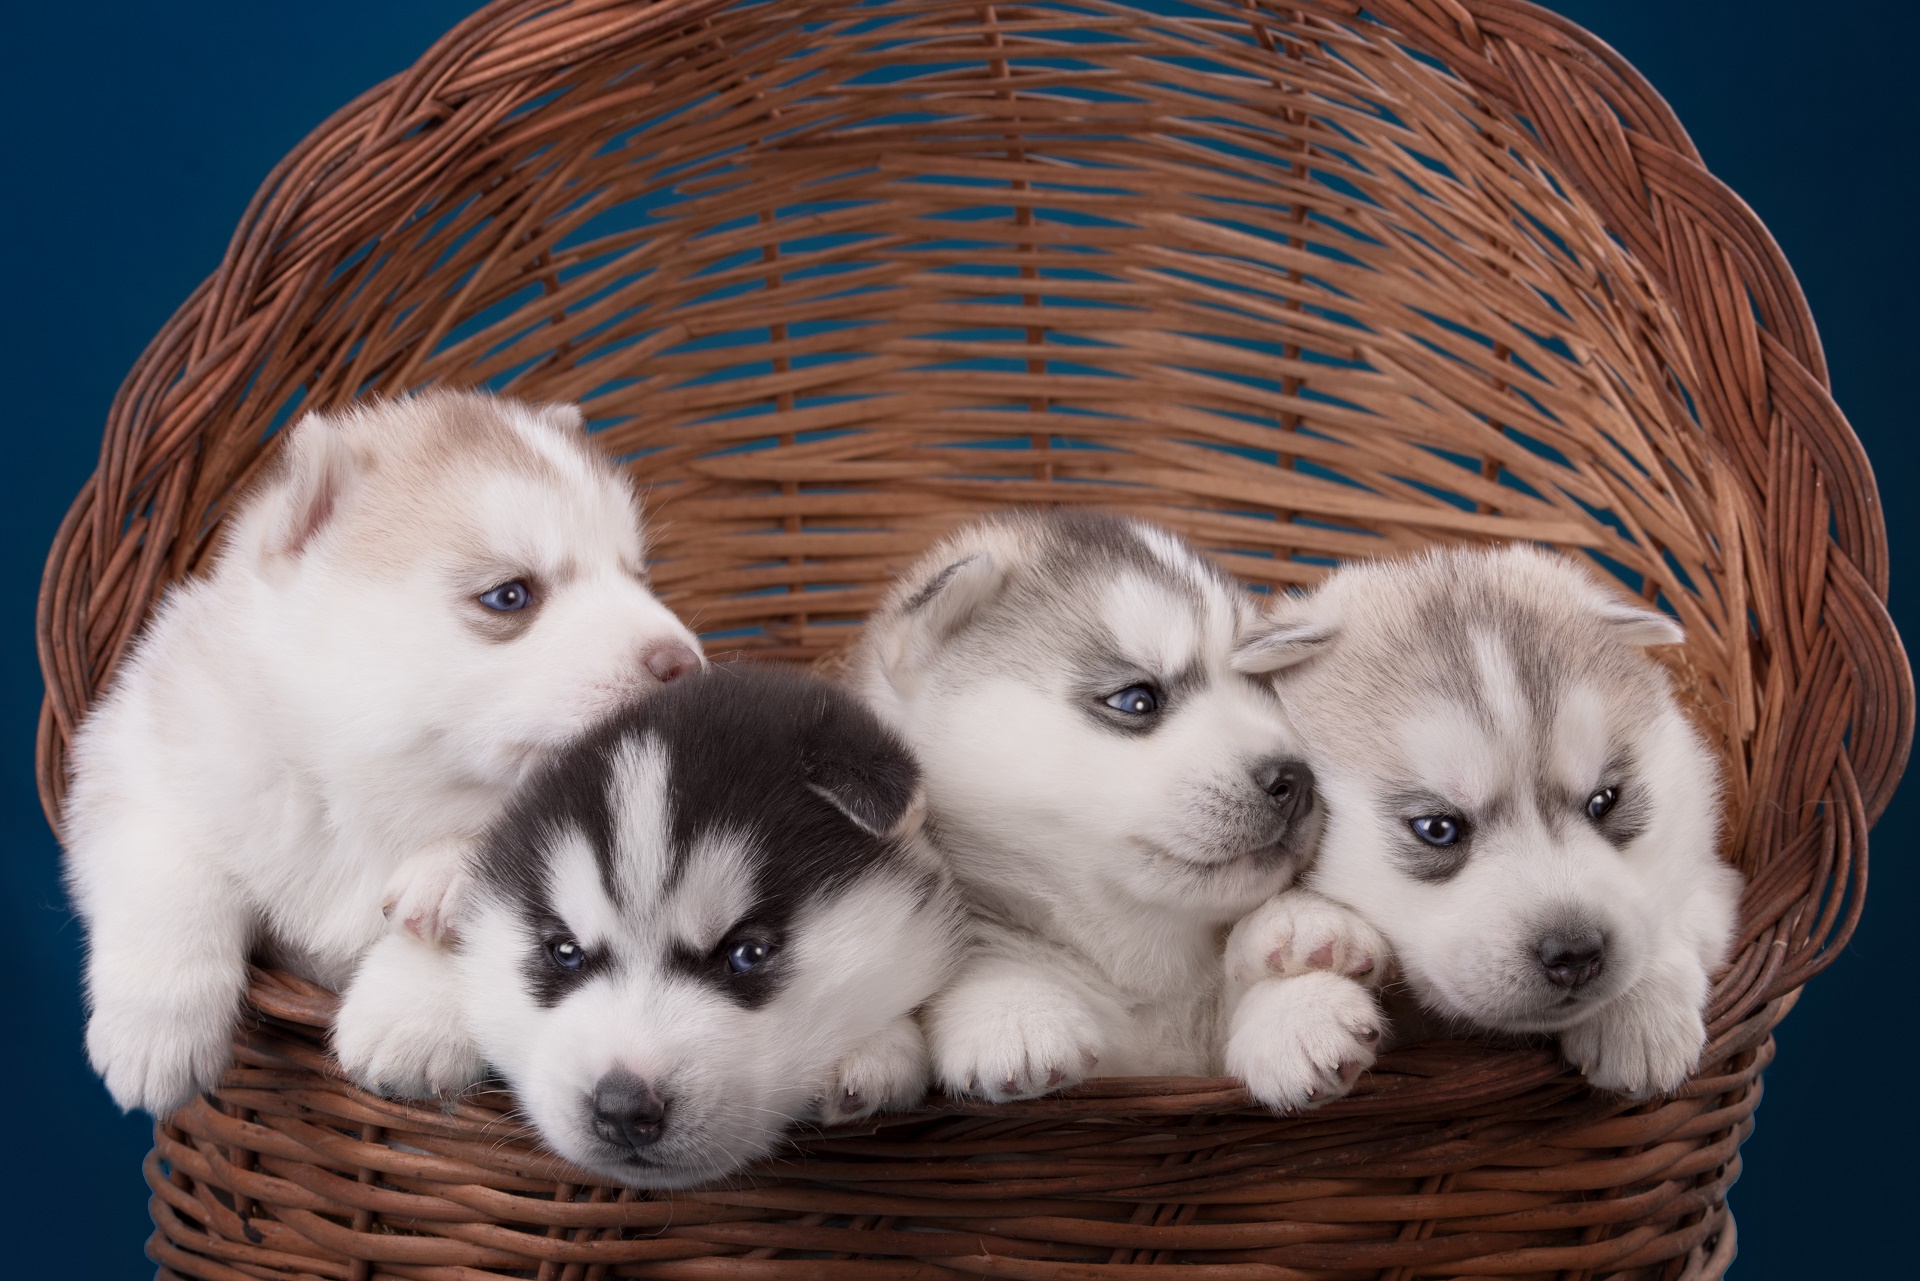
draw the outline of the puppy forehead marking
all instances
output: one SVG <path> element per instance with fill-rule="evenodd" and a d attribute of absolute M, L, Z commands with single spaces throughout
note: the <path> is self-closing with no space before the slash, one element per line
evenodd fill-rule
<path fill-rule="evenodd" d="M 755 903 L 754 842 L 746 832 L 725 829 L 698 835 L 687 852 L 681 873 L 668 895 L 659 925 L 696 951 L 705 952 L 717 945 L 725 934 L 746 915 Z"/>
<path fill-rule="evenodd" d="M 612 751 L 608 771 L 612 847 L 608 852 L 606 872 L 609 890 L 631 908 L 656 903 L 675 867 L 670 837 L 668 778 L 669 764 L 663 746 L 654 738 L 623 738 Z"/>
<path fill-rule="evenodd" d="M 1184 541 L 1169 531 L 1145 522 L 1135 522 L 1134 527 L 1142 543 L 1158 563 L 1174 574 L 1183 585 L 1191 589 L 1196 598 L 1197 612 L 1204 616 L 1207 629 L 1202 644 L 1232 646 L 1237 640 L 1245 618 L 1252 614 L 1244 593 L 1230 586 Z"/>
<path fill-rule="evenodd" d="M 598 470 L 579 435 L 574 433 L 563 434 L 561 429 L 522 404 L 514 403 L 508 407 L 508 424 L 521 441 L 535 454 L 565 477 L 587 480 Z"/>
<path fill-rule="evenodd" d="M 1101 618 L 1120 652 L 1146 670 L 1158 673 L 1171 673 L 1187 667 L 1201 642 L 1194 603 L 1169 586 L 1136 572 L 1123 571 L 1106 588 L 1101 603 Z"/>
<path fill-rule="evenodd" d="M 619 912 L 607 892 L 599 856 L 588 837 L 576 827 L 570 827 L 558 835 L 549 848 L 549 901 L 552 909 L 582 943 L 590 946 L 616 938 L 620 928 Z"/>
<path fill-rule="evenodd" d="M 1501 790 L 1505 752 L 1474 712 L 1449 700 L 1428 702 L 1401 719 L 1397 735 L 1406 766 L 1421 784 L 1468 809 L 1482 808 L 1494 800 Z"/>
<path fill-rule="evenodd" d="M 1132 527 L 1136 535 L 1154 558 L 1167 569 L 1185 580 L 1197 582 L 1201 569 L 1189 547 L 1168 531 L 1144 522 L 1133 522 Z"/>
<path fill-rule="evenodd" d="M 1552 723 L 1548 767 L 1552 780 L 1570 792 L 1580 792 L 1599 783 L 1610 754 L 1604 700 L 1593 686 L 1582 683 L 1570 687 L 1560 698 Z"/>
<path fill-rule="evenodd" d="M 545 479 L 504 472 L 486 472 L 466 482 L 473 510 L 484 515 L 478 529 L 490 551 L 534 564 L 566 557 L 610 552 L 616 556 L 637 556 L 641 550 L 639 523 L 634 512 L 613 487 L 592 476 L 582 476 L 578 484 L 558 485 Z"/>
<path fill-rule="evenodd" d="M 1470 637 L 1480 702 L 1497 734 L 1510 738 L 1524 734 L 1529 720 L 1528 701 L 1510 648 L 1500 636 L 1488 629 L 1475 628 Z"/>

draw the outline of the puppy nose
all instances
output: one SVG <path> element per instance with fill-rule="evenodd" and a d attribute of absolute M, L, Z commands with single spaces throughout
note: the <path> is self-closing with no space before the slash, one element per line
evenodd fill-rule
<path fill-rule="evenodd" d="M 699 655 L 686 645 L 676 641 L 669 641 L 654 647 L 646 652 L 642 661 L 649 672 L 655 679 L 664 684 L 698 670 L 702 663 Z"/>
<path fill-rule="evenodd" d="M 612 1144 L 637 1150 L 658 1142 L 664 1129 L 666 1102 L 652 1086 L 625 1069 L 615 1069 L 601 1078 L 592 1095 L 593 1128 L 598 1137 Z"/>
<path fill-rule="evenodd" d="M 1547 980 L 1558 987 L 1576 989 L 1590 982 L 1600 974 L 1604 967 L 1604 940 L 1598 932 L 1588 931 L 1575 934 L 1549 935 L 1541 940 L 1538 952 Z"/>
<path fill-rule="evenodd" d="M 1262 762 L 1253 770 L 1255 783 L 1279 806 L 1291 814 L 1302 814 L 1311 807 L 1314 793 L 1314 774 L 1306 763 L 1297 759 L 1281 758 Z"/>

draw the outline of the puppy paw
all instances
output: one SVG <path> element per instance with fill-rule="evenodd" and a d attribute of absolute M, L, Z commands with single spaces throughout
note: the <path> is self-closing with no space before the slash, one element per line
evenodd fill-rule
<path fill-rule="evenodd" d="M 1229 984 L 1245 989 L 1267 977 L 1299 975 L 1319 971 L 1342 975 L 1368 986 L 1378 986 L 1385 974 L 1390 951 L 1383 936 L 1351 910 L 1308 890 L 1292 889 L 1274 896 L 1237 925 L 1229 936 L 1225 957 Z"/>
<path fill-rule="evenodd" d="M 1233 1011 L 1225 1054 L 1226 1072 L 1244 1082 L 1252 1096 L 1264 1106 L 1284 1114 L 1311 1108 L 1347 1094 L 1362 1072 L 1374 1065 L 1386 1023 L 1369 989 L 1334 973 L 1311 972 L 1290 977 L 1265 979 L 1251 987 Z"/>
<path fill-rule="evenodd" d="M 382 911 L 390 922 L 426 943 L 447 945 L 457 938 L 456 919 L 469 882 L 467 850 L 465 843 L 447 843 L 403 861 L 390 878 L 382 896 Z"/>
<path fill-rule="evenodd" d="M 1023 984 L 1009 982 L 975 986 L 957 985 L 939 1001 L 928 1020 L 935 1075 L 950 1093 L 972 1095 L 997 1103 L 1040 1096 L 1077 1083 L 1094 1072 L 1104 1048 L 1104 1038 L 1092 1013 L 1070 994 L 1043 982 Z"/>
<path fill-rule="evenodd" d="M 151 1005 L 124 1001 L 97 1001 L 86 1029 L 86 1047 L 91 1065 L 101 1075 L 113 1099 L 124 1111 L 143 1110 L 162 1118 L 191 1101 L 200 1092 L 213 1088 L 230 1063 L 234 1010 Z"/>
<path fill-rule="evenodd" d="M 1696 1068 L 1706 1041 L 1706 1031 L 1698 1004 L 1679 994 L 1634 989 L 1602 1008 L 1596 1015 L 1559 1035 L 1563 1054 L 1594 1086 L 1640 1099 L 1670 1093 L 1679 1088 Z"/>
<path fill-rule="evenodd" d="M 442 952 L 409 935 L 392 934 L 381 940 L 363 961 L 342 999 L 331 1034 L 335 1056 L 346 1075 L 366 1089 L 394 1098 L 428 1098 L 457 1093 L 486 1076 L 486 1066 L 468 1032 L 463 1011 L 452 988 L 451 964 Z"/>
<path fill-rule="evenodd" d="M 816 1103 L 814 1112 L 823 1124 L 832 1125 L 856 1121 L 883 1110 L 901 1110 L 915 1106 L 924 1100 L 930 1077 L 930 1059 L 925 1040 L 917 1023 L 909 1017 L 895 1020 L 837 1064 Z"/>

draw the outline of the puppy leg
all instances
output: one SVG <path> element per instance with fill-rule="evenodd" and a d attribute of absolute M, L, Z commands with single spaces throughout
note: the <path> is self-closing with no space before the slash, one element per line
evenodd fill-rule
<path fill-rule="evenodd" d="M 1362 1072 L 1374 1064 L 1385 1022 L 1371 991 L 1355 981 L 1333 973 L 1311 972 L 1294 976 L 1266 978 L 1252 985 L 1232 1010 L 1224 1057 L 1225 1071 L 1245 1083 L 1253 1097 L 1264 1106 L 1285 1113 L 1310 1108 L 1346 1094 Z"/>
<path fill-rule="evenodd" d="M 88 921 L 86 983 L 90 1012 L 85 1038 L 89 1060 L 123 1110 L 143 1109 L 161 1118 L 215 1085 L 231 1060 L 231 1040 L 247 979 L 247 957 L 255 920 L 237 885 L 193 852 L 191 844 L 127 825 L 89 842 L 73 869 L 72 887 Z"/>
<path fill-rule="evenodd" d="M 988 956 L 975 959 L 961 976 L 927 1008 L 926 1028 L 936 1078 L 950 1094 L 972 1094 L 996 1103 L 1041 1095 L 1079 1082 L 1093 1071 L 1106 1047 L 1101 1023 L 1080 994 L 1045 971 L 1007 957 Z"/>
<path fill-rule="evenodd" d="M 424 1098 L 455 1093 L 484 1078 L 487 1069 L 468 1027 L 453 956 L 401 929 L 393 929 L 365 955 L 342 999 L 331 1034 L 334 1053 L 345 1073 L 364 1088 L 397 1098 Z"/>
<path fill-rule="evenodd" d="M 456 938 L 455 920 L 468 884 L 470 843 L 463 837 L 439 842 L 404 860 L 390 878 L 382 896 L 382 909 L 388 920 L 425 942 L 447 944 Z"/>
<path fill-rule="evenodd" d="M 1382 935 L 1350 909 L 1302 887 L 1282 891 L 1239 922 L 1229 935 L 1225 950 L 1228 1009 L 1232 1008 L 1244 992 L 1263 979 L 1322 971 L 1344 975 L 1368 987 L 1377 987 L 1387 972 L 1390 950 Z"/>
<path fill-rule="evenodd" d="M 816 1116 L 824 1124 L 839 1124 L 859 1120 L 878 1111 L 908 1109 L 924 1100 L 930 1077 L 930 1057 L 923 1033 L 911 1014 L 893 1020 L 837 1064 L 817 1105 Z"/>
<path fill-rule="evenodd" d="M 1702 1014 L 1708 999 L 1708 978 L 1697 957 L 1675 948 L 1658 958 L 1639 981 L 1584 1022 L 1560 1034 L 1562 1052 L 1596 1087 L 1640 1098 L 1669 1093 L 1680 1087 L 1698 1064 L 1707 1037 Z"/>

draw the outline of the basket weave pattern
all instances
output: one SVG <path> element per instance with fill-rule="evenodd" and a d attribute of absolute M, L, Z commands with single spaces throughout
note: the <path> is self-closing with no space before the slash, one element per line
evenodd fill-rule
<path fill-rule="evenodd" d="M 1581 30 L 1516 0 L 1183 4 L 817 0 L 499 0 L 322 126 L 269 176 L 220 266 L 152 343 L 114 403 L 98 469 L 59 531 L 40 597 L 42 797 L 57 815 L 71 734 L 161 590 L 210 555 L 221 515 L 293 410 L 440 381 L 578 401 L 648 489 L 663 597 L 725 650 L 831 662 L 891 575 L 957 521 L 1011 503 L 1095 503 L 1172 524 L 1257 588 L 1312 583 L 1331 563 L 1449 540 L 1524 538 L 1584 551 L 1688 626 L 1675 677 L 1728 765 L 1729 856 L 1749 877 L 1737 955 L 1716 983 L 1702 1071 L 1676 1099 L 1638 1106 L 1590 1092 L 1545 1049 L 1433 1044 L 1390 1053 L 1349 1097 L 1301 1119 L 1267 1117 L 1222 1080 L 1110 1080 L 1005 1109 L 946 1103 L 859 1133 L 810 1134 L 727 1189 L 653 1197 L 604 1187 L 542 1152 L 504 1095 L 481 1090 L 444 1109 L 381 1101 L 332 1075 L 324 1047 L 332 996 L 286 975 L 262 973 L 223 1088 L 161 1124 L 147 1169 L 163 1268 L 191 1278 L 697 1278 L 1146 1277 L 1173 1263 L 1202 1278 L 1717 1277 L 1734 1250 L 1725 1203 L 1779 1018 L 1850 933 L 1863 901 L 1867 834 L 1905 765 L 1914 700 L 1888 613 L 1885 535 L 1866 458 L 1832 401 L 1812 320 L 1779 251 L 1635 72 Z"/>

